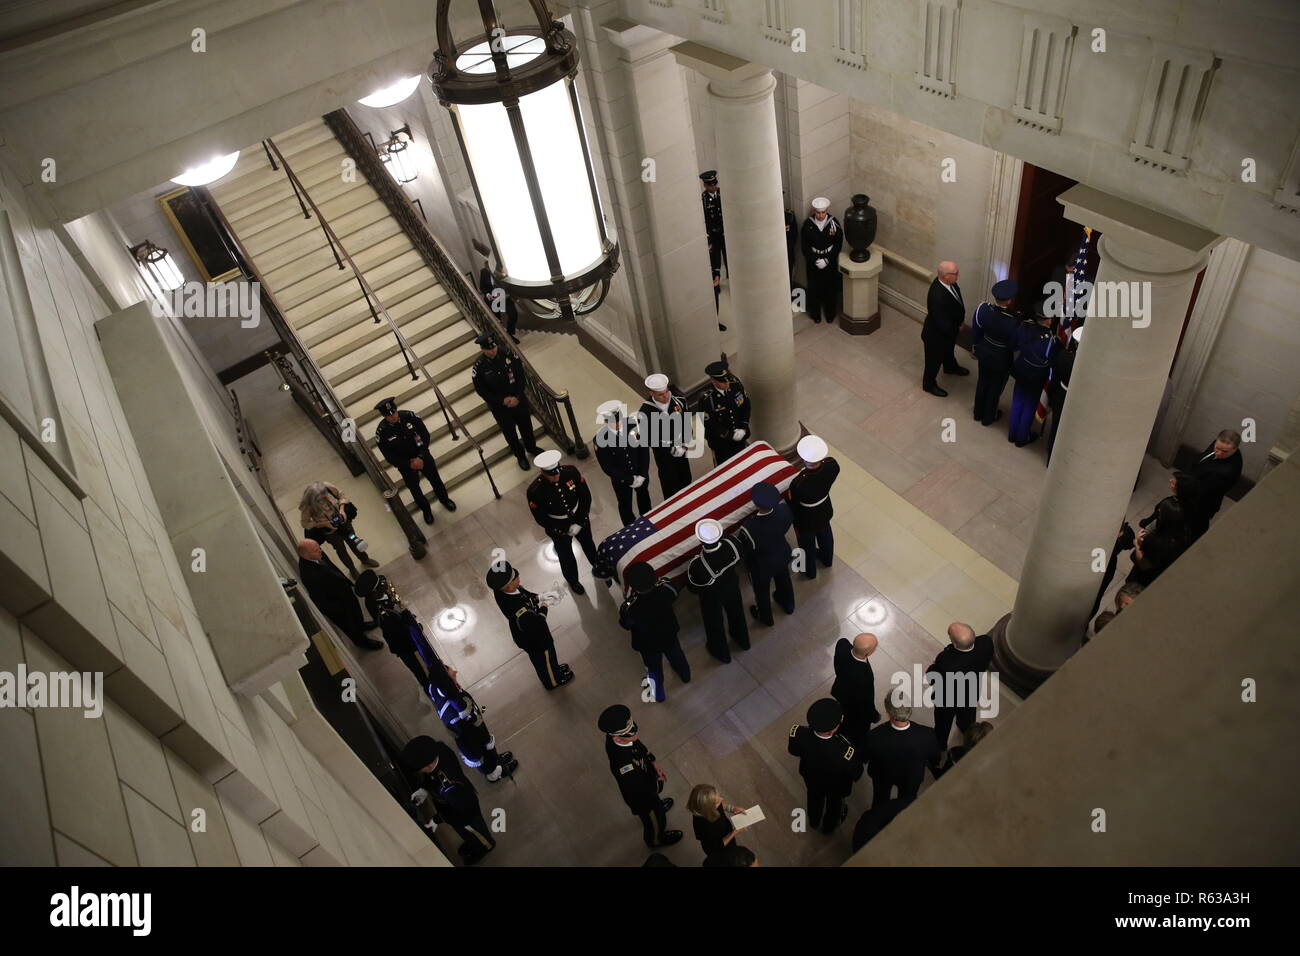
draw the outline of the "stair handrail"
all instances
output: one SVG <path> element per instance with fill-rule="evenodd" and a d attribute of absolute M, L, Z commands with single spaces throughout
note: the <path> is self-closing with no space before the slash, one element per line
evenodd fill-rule
<path fill-rule="evenodd" d="M 492 475 L 481 445 L 468 429 L 451 402 L 447 400 L 436 380 L 389 312 L 378 293 L 365 277 L 309 192 L 273 139 L 268 137 L 265 141 L 300 198 L 304 199 L 315 215 L 337 257 L 341 255 L 357 280 L 371 308 L 372 316 L 377 324 L 382 316 L 396 339 L 413 381 L 418 381 L 417 367 L 433 390 L 447 424 L 452 440 L 459 441 L 458 429 L 463 433 L 477 453 L 481 467 L 496 498 L 501 497 Z"/>

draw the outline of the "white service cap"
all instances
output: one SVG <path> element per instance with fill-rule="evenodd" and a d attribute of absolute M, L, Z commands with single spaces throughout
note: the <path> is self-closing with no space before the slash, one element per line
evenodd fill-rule
<path fill-rule="evenodd" d="M 1071 337 L 1075 342 L 1077 344 L 1081 342 L 1083 330 L 1083 326 L 1079 326 L 1071 331 Z"/>
<path fill-rule="evenodd" d="M 828 448 L 824 440 L 814 435 L 808 435 L 799 440 L 797 447 L 797 452 L 803 461 L 813 464 L 821 461 L 827 456 Z"/>
<path fill-rule="evenodd" d="M 695 526 L 695 534 L 698 540 L 705 544 L 712 544 L 720 540 L 723 534 L 723 527 L 716 519 L 706 518 L 697 522 Z"/>
<path fill-rule="evenodd" d="M 816 197 L 811 202 L 811 206 L 814 210 L 823 211 L 828 210 L 830 205 L 829 199 L 825 197 Z"/>
<path fill-rule="evenodd" d="M 561 453 L 556 450 L 547 450 L 540 453 L 534 458 L 533 462 L 535 466 L 544 471 L 549 471 L 555 469 L 559 464 L 561 460 Z"/>
<path fill-rule="evenodd" d="M 624 407 L 624 403 L 616 398 L 605 402 L 598 406 L 596 410 L 597 415 L 600 420 L 605 421 L 622 414 Z"/>
<path fill-rule="evenodd" d="M 644 383 L 647 389 L 651 391 L 662 391 L 668 388 L 669 384 L 669 380 L 667 375 L 660 373 L 654 373 L 645 378 Z"/>

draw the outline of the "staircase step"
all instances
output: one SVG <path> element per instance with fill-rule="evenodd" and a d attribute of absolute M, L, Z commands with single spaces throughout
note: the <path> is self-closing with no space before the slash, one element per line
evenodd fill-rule
<path fill-rule="evenodd" d="M 382 321 L 377 326 L 372 320 L 369 327 L 381 334 L 363 346 L 351 349 L 329 364 L 324 364 L 317 352 L 312 354 L 336 392 L 349 387 L 351 380 L 383 365 L 396 356 L 400 361 L 401 348 L 388 323 Z M 437 308 L 414 313 L 414 318 L 405 324 L 399 322 L 399 327 L 410 345 L 420 353 L 427 343 L 454 336 L 458 340 L 463 338 L 466 324 L 461 319 L 459 311 L 454 304 L 449 302 Z"/>
<path fill-rule="evenodd" d="M 416 354 L 424 364 L 433 380 L 440 383 L 443 377 L 451 372 L 472 364 L 481 351 L 473 343 L 474 331 L 467 323 L 460 323 L 456 327 L 436 335 L 414 347 Z M 405 382 L 412 382 L 405 360 L 398 354 L 366 370 L 365 374 L 352 379 L 343 387 L 333 389 L 354 419 L 357 405 L 368 409 Z"/>
<path fill-rule="evenodd" d="M 290 321 L 308 348 L 321 348 L 327 352 L 339 348 L 345 348 L 359 336 L 361 344 L 365 341 L 362 331 L 366 322 L 373 324 L 369 308 L 357 285 L 353 283 L 355 294 L 336 309 L 320 305 L 322 296 L 291 311 Z M 432 308 L 444 301 L 447 295 L 429 270 L 414 269 L 406 274 L 376 287 L 379 297 L 400 324 L 396 309 L 407 308 L 406 300 L 419 295 Z M 368 278 L 377 275 L 381 269 L 366 270 Z M 342 293 L 330 295 L 330 299 L 342 301 Z M 321 308 L 327 309 L 322 315 Z"/>
<path fill-rule="evenodd" d="M 354 403 L 344 403 L 348 414 L 362 428 L 380 417 L 373 407 L 383 398 L 393 396 L 400 407 L 413 408 L 437 403 L 425 380 L 411 381 L 409 374 L 404 373 L 398 379 L 357 399 Z M 471 342 L 470 348 L 461 347 L 439 360 L 439 366 L 426 363 L 446 398 L 453 403 L 474 389 L 469 369 L 480 352 Z"/>
<path fill-rule="evenodd" d="M 327 368 L 330 364 L 359 353 L 373 342 L 391 335 L 386 322 L 376 325 L 364 306 L 349 325 L 340 325 L 335 333 L 321 338 L 308 346 L 322 368 Z M 419 329 L 429 325 L 430 321 L 443 322 L 443 309 L 450 305 L 449 298 L 441 287 L 435 283 L 397 300 L 385 297 L 384 301 L 391 316 L 406 336 L 410 337 L 413 329 Z M 450 321 L 454 321 L 458 314 L 452 309 Z"/>
<path fill-rule="evenodd" d="M 463 436 L 457 444 L 461 446 L 453 455 L 440 457 L 435 453 L 439 474 L 449 491 L 483 475 L 482 464 L 472 445 Z M 490 467 L 502 462 L 511 469 L 515 468 L 514 455 L 502 433 L 498 430 L 481 435 L 472 432 L 482 448 L 484 457 Z M 407 492 L 405 483 L 395 469 L 387 466 L 386 471 L 401 494 L 401 499 L 412 514 L 418 514 L 419 510 Z M 534 422 L 534 438 L 541 438 L 544 434 L 542 427 Z M 500 488 L 502 476 L 493 467 L 493 474 Z M 430 492 L 424 486 L 426 498 Z"/>
<path fill-rule="evenodd" d="M 319 248 L 328 248 L 326 236 L 314 214 L 310 219 L 289 220 L 251 236 L 239 235 L 243 246 L 258 264 L 259 270 L 265 275 L 290 262 Z M 340 237 L 344 248 L 349 248 L 347 236 L 388 216 L 387 208 L 371 191 L 369 200 L 363 191 L 351 191 L 330 204 L 321 207 L 324 214 L 335 235 Z"/>
<path fill-rule="evenodd" d="M 222 209 L 233 224 L 274 204 L 288 203 L 296 215 L 302 217 L 302 207 L 305 203 L 300 204 L 287 178 L 281 171 L 259 188 L 242 192 L 234 198 L 226 201 Z M 341 161 L 344 154 L 340 151 L 324 157 L 314 164 L 301 168 L 295 164 L 294 170 L 310 195 L 315 198 L 317 191 L 325 185 L 334 182 L 343 183 L 341 172 Z M 350 188 L 357 183 L 344 183 Z"/>
<path fill-rule="evenodd" d="M 485 401 L 474 391 L 471 380 L 467 378 L 463 384 L 451 386 L 458 391 L 454 394 L 443 385 L 439 385 L 452 408 L 462 421 L 469 425 L 473 434 L 490 431 L 495 422 Z M 432 389 L 414 397 L 411 403 L 401 407 L 407 410 L 412 411 L 422 418 L 430 434 L 430 442 L 437 442 L 442 436 L 449 435 L 448 423 Z M 373 450 L 378 450 L 373 427 L 364 433 L 366 444 Z M 482 418 L 479 425 L 473 424 L 475 418 Z"/>
<path fill-rule="evenodd" d="M 262 146 L 258 143 L 244 150 L 234 170 L 210 187 L 219 204 L 238 210 L 241 201 L 260 190 L 281 182 L 285 189 L 292 193 L 286 173 L 277 160 L 278 169 L 272 169 Z M 332 136 L 287 158 L 297 175 L 302 176 L 305 169 L 332 161 L 336 170 L 340 170 L 345 153 L 339 143 Z"/>
<path fill-rule="evenodd" d="M 416 411 L 427 423 L 432 436 L 435 421 L 440 423 L 438 427 L 445 430 L 445 423 L 435 393 L 422 383 L 410 383 L 408 377 L 400 392 L 392 392 L 400 407 Z M 439 387 L 448 401 L 461 413 L 466 401 L 481 400 L 474 389 L 470 371 L 472 363 L 439 380 Z M 373 426 L 380 417 L 373 407 L 377 400 L 368 407 L 357 407 L 352 415 L 359 429 L 369 429 L 370 440 L 373 445 Z"/>
<path fill-rule="evenodd" d="M 328 245 L 324 244 L 311 249 L 305 239 L 300 242 L 302 255 L 262 272 L 268 282 L 290 301 L 299 301 L 306 287 L 313 290 L 313 294 L 330 289 L 342 281 L 346 281 L 354 275 L 345 258 L 336 260 Z M 412 247 L 398 226 L 390 218 L 376 221 L 355 233 L 345 241 L 344 247 L 362 272 L 382 262 L 400 255 Z M 299 288 L 299 283 L 307 283 L 304 288 Z M 341 259 L 344 269 L 338 268 Z"/>
<path fill-rule="evenodd" d="M 292 190 L 286 185 L 284 189 L 270 187 L 259 191 L 247 201 L 237 204 L 235 217 L 226 217 L 238 234 L 242 236 L 252 236 L 261 231 L 291 219 L 304 219 L 303 204 L 299 203 Z M 302 180 L 312 199 L 319 204 L 330 201 L 356 187 L 357 183 L 344 182 L 336 169 L 327 163 L 312 168 L 322 173 L 316 181 Z"/>

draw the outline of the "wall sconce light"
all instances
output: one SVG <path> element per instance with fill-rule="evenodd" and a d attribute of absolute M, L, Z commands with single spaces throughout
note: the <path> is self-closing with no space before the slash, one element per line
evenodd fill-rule
<path fill-rule="evenodd" d="M 392 132 L 389 140 L 378 147 L 381 158 L 387 165 L 397 183 L 404 185 L 419 177 L 412 157 L 407 151 L 414 142 L 409 123 L 401 128 Z"/>
<path fill-rule="evenodd" d="M 172 291 L 182 286 L 186 280 L 166 249 L 159 247 L 147 239 L 136 246 L 130 248 L 130 252 L 142 269 L 162 291 Z"/>

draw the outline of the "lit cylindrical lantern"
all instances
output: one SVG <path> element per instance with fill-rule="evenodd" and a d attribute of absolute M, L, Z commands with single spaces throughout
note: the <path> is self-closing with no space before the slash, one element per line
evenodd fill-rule
<path fill-rule="evenodd" d="M 185 281 L 182 274 L 167 250 L 157 246 L 148 239 L 130 250 L 139 265 L 149 276 L 160 290 L 171 291 L 181 287 Z"/>

